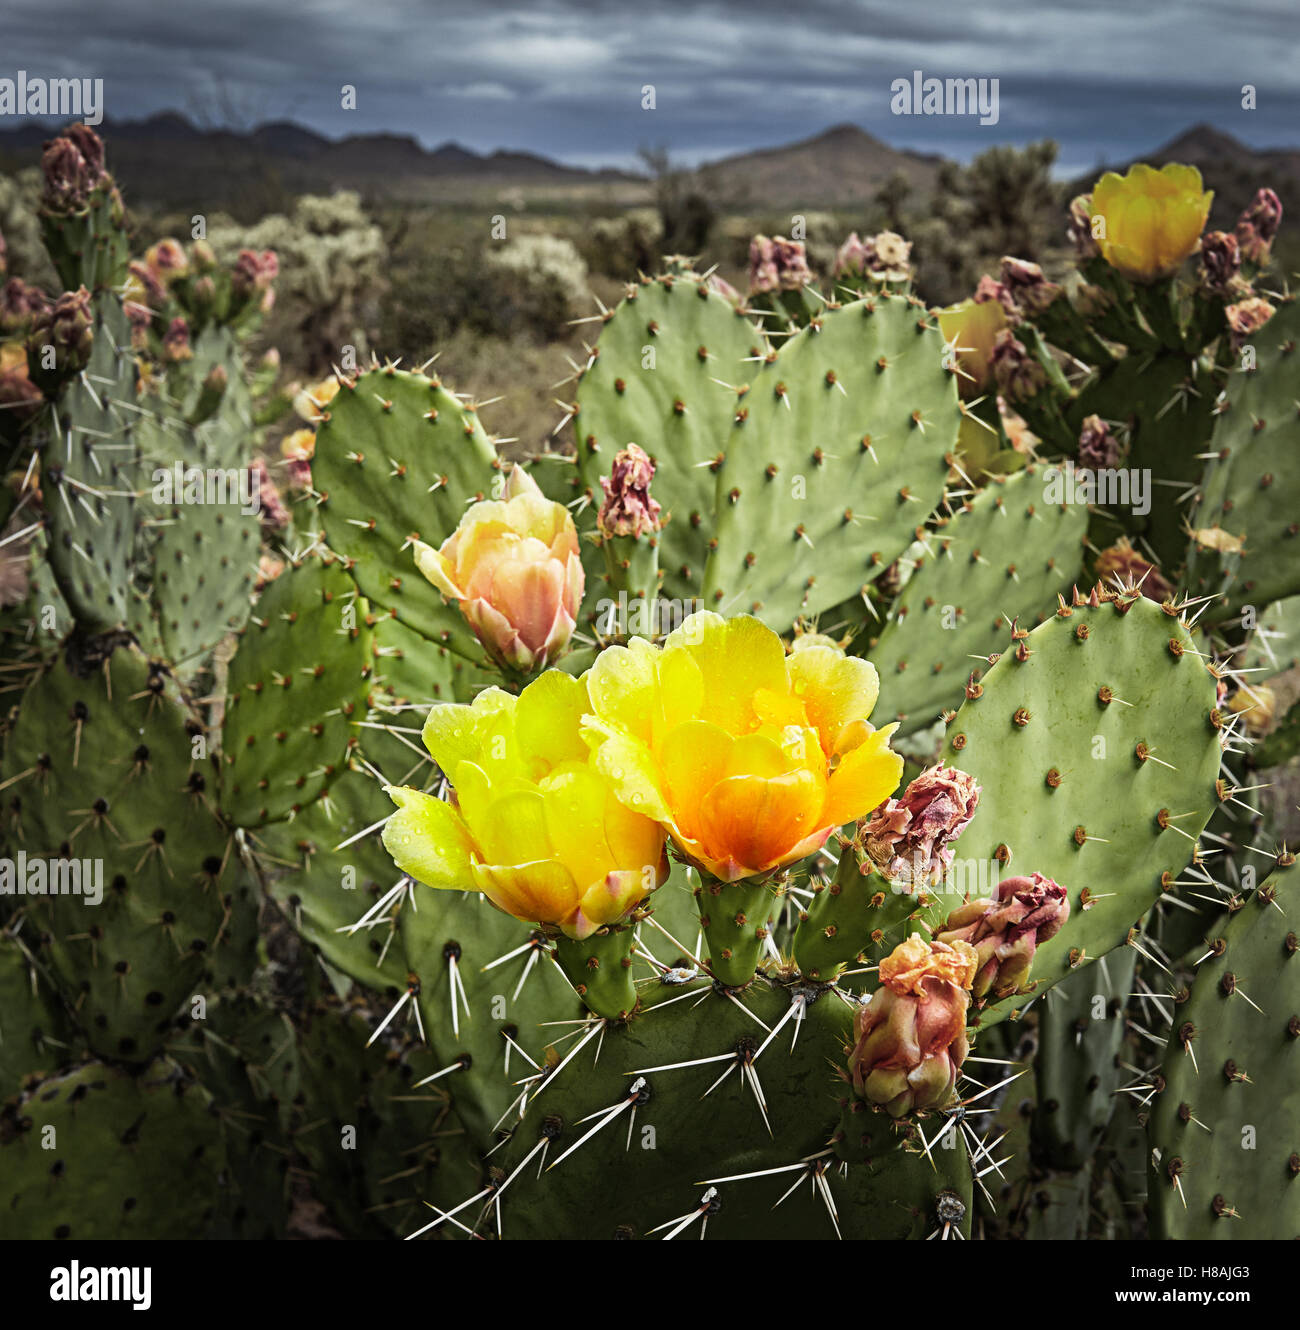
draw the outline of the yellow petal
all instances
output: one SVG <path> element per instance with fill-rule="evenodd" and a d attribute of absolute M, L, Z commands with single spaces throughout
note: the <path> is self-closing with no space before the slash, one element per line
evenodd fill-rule
<path fill-rule="evenodd" d="M 388 787 L 387 792 L 397 807 L 384 826 L 382 842 L 400 869 L 417 881 L 433 887 L 471 890 L 470 858 L 475 848 L 461 817 L 445 802 L 409 787 Z"/>
<path fill-rule="evenodd" d="M 601 721 L 618 727 L 643 740 L 649 740 L 653 719 L 658 709 L 658 684 L 657 667 L 659 651 L 643 639 L 633 638 L 627 646 L 612 646 L 600 653 L 587 676 L 587 684 L 592 710 Z"/>
<path fill-rule="evenodd" d="M 447 599 L 460 600 L 464 598 L 464 593 L 457 582 L 455 568 L 442 552 L 418 540 L 413 542 L 413 551 L 416 567 Z"/>
<path fill-rule="evenodd" d="M 518 699 L 499 688 L 491 687 L 478 694 L 471 705 L 452 703 L 434 704 L 426 718 L 422 735 L 424 744 L 441 770 L 455 783 L 457 766 L 463 759 L 481 763 L 490 748 L 490 737 L 495 733 L 501 733 L 503 724 L 507 729 Z"/>
<path fill-rule="evenodd" d="M 767 779 L 750 776 L 730 777 L 713 786 L 705 797 L 703 812 L 706 830 L 701 838 L 712 858 L 731 860 L 751 873 L 762 873 L 782 861 L 787 853 L 816 829 L 823 802 L 823 787 L 810 772 L 798 771 Z"/>
<path fill-rule="evenodd" d="M 828 647 L 809 647 L 791 655 L 788 664 L 794 692 L 804 702 L 810 724 L 819 732 L 825 753 L 833 751 L 844 728 L 854 721 L 868 719 L 875 705 L 879 690 L 879 679 L 874 665 L 862 658 L 846 655 Z"/>
<path fill-rule="evenodd" d="M 826 806 L 822 820 L 825 825 L 838 826 L 860 819 L 876 808 L 897 789 L 903 772 L 903 758 L 888 747 L 890 737 L 897 728 L 897 723 L 872 732 L 860 745 L 843 754 L 827 783 Z"/>
<path fill-rule="evenodd" d="M 677 651 L 687 651 L 701 672 L 704 695 L 699 715 L 733 734 L 744 734 L 758 722 L 752 701 L 757 690 L 768 689 L 779 692 L 789 690 L 784 647 L 778 635 L 756 618 L 745 615 L 725 619 L 709 612 L 696 612 L 665 640 L 664 656 Z"/>
<path fill-rule="evenodd" d="M 484 817 L 469 822 L 484 861 L 493 864 L 522 863 L 555 858 L 555 849 L 548 834 L 545 799 L 539 789 L 521 786 L 502 793 L 494 791 Z"/>
<path fill-rule="evenodd" d="M 606 839 L 605 818 L 608 788 L 604 780 L 584 762 L 572 762 L 553 770 L 540 784 L 545 808 L 547 833 L 558 860 L 566 866 L 581 889 L 601 879 L 614 868 L 630 868 L 636 865 L 617 863 Z"/>
<path fill-rule="evenodd" d="M 584 738 L 593 745 L 592 764 L 610 785 L 621 803 L 632 811 L 653 819 L 671 829 L 674 820 L 660 783 L 660 774 L 649 749 L 643 742 L 601 722 L 594 717 L 585 717 L 583 725 Z"/>
<path fill-rule="evenodd" d="M 567 869 L 550 859 L 511 865 L 493 865 L 474 863 L 471 868 L 474 885 L 501 909 L 521 920 L 540 923 L 559 923 L 569 917 L 579 898 L 577 887 Z"/>
<path fill-rule="evenodd" d="M 531 769 L 536 768 L 538 777 L 547 770 L 567 762 L 587 763 L 589 751 L 580 734 L 581 719 L 590 706 L 585 682 L 559 670 L 549 670 L 537 677 L 522 690 L 514 711 L 514 732 L 522 760 Z"/>

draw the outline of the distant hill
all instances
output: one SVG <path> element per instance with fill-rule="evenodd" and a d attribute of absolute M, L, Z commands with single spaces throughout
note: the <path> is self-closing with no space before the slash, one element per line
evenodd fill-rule
<path fill-rule="evenodd" d="M 1197 124 L 1150 153 L 1131 159 L 1158 166 L 1177 161 L 1198 167 L 1207 187 L 1215 191 L 1210 220 L 1211 228 L 1230 229 L 1238 215 L 1261 185 L 1275 189 L 1284 206 L 1284 229 L 1293 230 L 1300 226 L 1300 148 L 1254 149 L 1207 123 Z M 1072 183 L 1073 194 L 1089 191 L 1102 170 L 1096 170 Z M 1126 162 L 1105 168 L 1124 173 L 1133 162 Z"/>
<path fill-rule="evenodd" d="M 332 140 L 292 122 L 267 123 L 249 132 L 201 128 L 179 113 L 167 112 L 139 121 L 105 122 L 97 128 L 108 143 L 111 168 L 133 203 L 185 208 L 199 201 L 209 208 L 262 182 L 290 194 L 355 189 L 372 196 L 426 197 L 435 185 L 455 196 L 486 187 L 579 187 L 642 181 L 638 176 L 623 171 L 591 171 L 562 164 L 532 153 L 502 151 L 481 155 L 452 142 L 427 150 L 414 137 L 394 134 L 366 134 Z M 0 131 L 0 165 L 30 165 L 39 160 L 40 145 L 54 133 L 49 127 L 26 124 Z"/>
<path fill-rule="evenodd" d="M 906 176 L 915 195 L 926 197 L 932 192 L 943 157 L 893 149 L 855 124 L 839 124 L 809 139 L 725 158 L 702 166 L 698 176 L 735 208 L 779 206 L 796 203 L 806 206 L 840 207 L 865 202 L 896 171 Z"/>

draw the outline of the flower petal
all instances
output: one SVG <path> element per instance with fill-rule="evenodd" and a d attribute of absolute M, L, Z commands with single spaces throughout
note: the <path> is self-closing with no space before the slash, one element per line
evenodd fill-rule
<path fill-rule="evenodd" d="M 382 833 L 384 845 L 400 869 L 419 882 L 432 887 L 466 890 L 471 888 L 471 856 L 475 847 L 460 815 L 445 802 L 410 787 L 387 787 L 386 791 L 397 807 L 386 823 Z"/>

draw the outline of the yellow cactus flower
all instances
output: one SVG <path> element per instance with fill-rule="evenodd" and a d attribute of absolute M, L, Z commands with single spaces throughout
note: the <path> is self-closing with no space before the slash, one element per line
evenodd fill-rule
<path fill-rule="evenodd" d="M 423 741 L 454 789 L 448 802 L 408 787 L 390 787 L 388 793 L 398 807 L 384 828 L 384 843 L 400 869 L 430 887 L 483 892 L 495 906 L 523 921 L 555 926 L 578 941 L 623 918 L 668 877 L 664 835 L 655 821 L 626 809 L 597 768 L 580 732 L 582 718 L 590 709 L 586 679 L 548 670 L 515 696 L 492 687 L 469 704 L 434 705 L 424 725 Z"/>
<path fill-rule="evenodd" d="M 280 447 L 281 455 L 288 460 L 309 460 L 314 457 L 315 433 L 312 429 L 302 428 L 292 432 L 281 441 Z"/>
<path fill-rule="evenodd" d="M 569 511 L 561 504 L 546 499 L 530 476 L 515 466 L 506 484 L 503 500 L 477 502 L 467 510 L 454 534 L 437 550 L 420 541 L 412 542 L 417 567 L 447 598 L 460 602 L 461 612 L 490 656 L 502 666 L 526 672 L 544 667 L 562 652 L 574 629 L 585 585 L 576 529 Z"/>
<path fill-rule="evenodd" d="M 1201 174 L 1195 167 L 1171 163 L 1158 170 L 1141 163 L 1133 165 L 1124 177 L 1110 171 L 1102 176 L 1092 192 L 1092 214 L 1104 219 L 1104 234 L 1095 237 L 1097 246 L 1109 265 L 1133 281 L 1146 283 L 1172 275 L 1198 247 L 1214 194 L 1203 190 Z"/>
<path fill-rule="evenodd" d="M 969 299 L 955 305 L 938 310 L 937 317 L 943 337 L 953 349 L 958 380 L 959 396 L 968 400 L 981 397 L 992 383 L 992 354 L 997 335 L 1009 326 L 1003 306 L 995 300 L 977 301 Z"/>
<path fill-rule="evenodd" d="M 667 830 L 685 858 L 725 883 L 770 873 L 818 851 L 832 831 L 871 812 L 898 787 L 904 763 L 888 746 L 896 724 L 877 730 L 866 722 L 878 694 L 878 675 L 871 663 L 818 643 L 786 655 L 780 638 L 756 618 L 697 612 L 668 637 L 661 650 L 640 639 L 602 651 L 588 677 L 593 714 L 584 724 L 596 768 L 608 777 L 629 809 L 655 819 Z"/>
<path fill-rule="evenodd" d="M 300 418 L 310 423 L 315 423 L 321 418 L 321 414 L 338 393 L 340 386 L 338 379 L 332 374 L 326 378 L 298 392 L 293 399 L 293 409 Z"/>

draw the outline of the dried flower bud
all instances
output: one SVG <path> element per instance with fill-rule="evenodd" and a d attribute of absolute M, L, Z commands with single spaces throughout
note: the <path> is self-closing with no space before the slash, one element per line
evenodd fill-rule
<path fill-rule="evenodd" d="M 964 942 L 927 941 L 915 933 L 880 963 L 881 987 L 855 1015 L 855 1044 L 850 1056 L 848 1070 L 856 1095 L 897 1118 L 916 1110 L 942 1109 L 952 1101 L 960 1068 L 969 1051 L 965 1027 L 970 998 L 969 989 L 979 963 L 976 951 Z"/>
<path fill-rule="evenodd" d="M 1046 371 L 1009 329 L 1003 329 L 995 338 L 991 358 L 993 374 L 999 388 L 1011 403 L 1023 402 L 1036 396 L 1047 384 Z"/>
<path fill-rule="evenodd" d="M 664 525 L 660 518 L 661 505 L 650 495 L 650 484 L 655 472 L 655 464 L 637 444 L 630 444 L 616 455 L 610 476 L 600 478 L 605 497 L 597 519 L 600 530 L 608 536 L 648 536 L 659 530 Z"/>
<path fill-rule="evenodd" d="M 884 876 L 914 892 L 943 880 L 953 860 L 951 844 L 968 826 L 977 808 L 980 789 L 973 777 L 953 767 L 937 765 L 916 776 L 899 799 L 889 799 L 874 811 L 863 830 L 866 854 Z"/>
<path fill-rule="evenodd" d="M 936 941 L 956 946 L 963 943 L 975 949 L 978 968 L 970 989 L 978 1000 L 990 995 L 994 1001 L 1027 990 L 1037 946 L 1055 936 L 1071 915 L 1066 890 L 1048 877 L 1035 872 L 1030 876 L 1010 877 L 1000 882 L 996 896 L 967 903 L 952 912 L 942 929 L 936 935 Z"/>
<path fill-rule="evenodd" d="M 1121 537 L 1117 542 L 1100 553 L 1096 565 L 1096 572 L 1099 578 L 1108 583 L 1118 580 L 1123 587 L 1137 587 L 1145 597 L 1160 604 L 1172 596 L 1173 588 L 1156 566 L 1135 550 L 1126 537 Z"/>
<path fill-rule="evenodd" d="M 1272 243 L 1278 233 L 1282 216 L 1282 206 L 1278 196 L 1272 189 L 1260 188 L 1249 206 L 1242 213 L 1236 225 L 1236 234 L 1243 256 L 1252 263 L 1262 265 L 1268 261 Z"/>
<path fill-rule="evenodd" d="M 1234 235 L 1220 231 L 1212 231 L 1203 235 L 1200 256 L 1203 285 L 1210 290 L 1221 295 L 1226 295 L 1238 286 L 1241 254 L 1237 239 Z"/>
<path fill-rule="evenodd" d="M 1118 461 L 1120 452 L 1119 445 L 1105 421 L 1099 415 L 1090 415 L 1083 422 L 1079 439 L 1078 456 L 1079 466 L 1095 470 L 1113 468 Z"/>
<path fill-rule="evenodd" d="M 1092 201 L 1090 193 L 1074 197 L 1070 204 L 1067 226 L 1067 235 L 1074 249 L 1077 258 L 1081 263 L 1098 256 L 1100 252 L 1092 235 Z"/>
<path fill-rule="evenodd" d="M 1001 265 L 1001 283 L 1009 291 L 1015 302 L 1030 318 L 1038 317 L 1061 296 L 1063 289 L 1059 284 L 1049 281 L 1038 264 L 1010 257 L 1003 257 Z"/>

